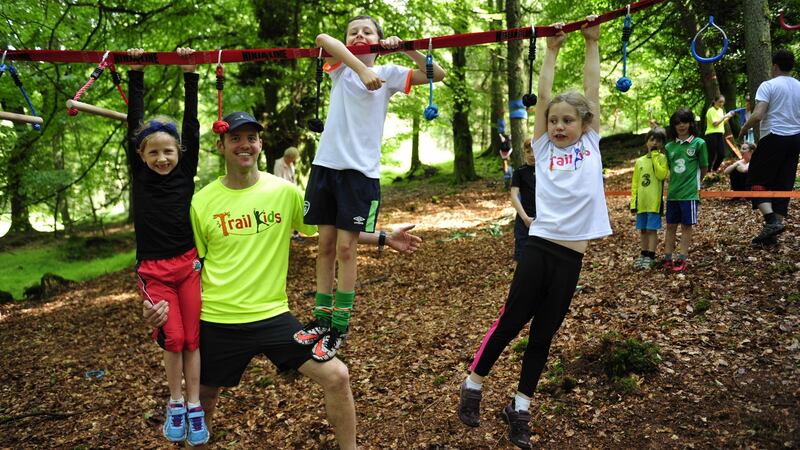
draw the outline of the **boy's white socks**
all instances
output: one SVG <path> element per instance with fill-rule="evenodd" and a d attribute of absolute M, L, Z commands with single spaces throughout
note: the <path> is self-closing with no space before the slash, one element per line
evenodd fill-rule
<path fill-rule="evenodd" d="M 172 404 L 184 404 L 185 402 L 184 397 L 182 396 L 178 399 L 174 399 L 170 398 L 169 403 Z"/>
<path fill-rule="evenodd" d="M 200 402 L 188 402 L 187 405 L 187 409 L 191 410 L 191 409 L 202 406 Z"/>

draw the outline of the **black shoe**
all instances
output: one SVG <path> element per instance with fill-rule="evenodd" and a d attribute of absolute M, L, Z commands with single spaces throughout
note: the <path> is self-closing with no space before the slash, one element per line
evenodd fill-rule
<path fill-rule="evenodd" d="M 514 399 L 506 406 L 502 412 L 502 417 L 509 425 L 508 437 L 510 442 L 520 448 L 527 449 L 531 448 L 530 440 L 531 434 L 529 423 L 531 416 L 528 411 L 516 411 L 514 405 Z"/>
<path fill-rule="evenodd" d="M 761 244 L 768 243 L 768 241 L 784 231 L 785 231 L 785 225 L 781 223 L 765 223 L 761 231 L 757 236 L 752 239 L 752 244 Z"/>
<path fill-rule="evenodd" d="M 473 427 L 478 427 L 480 424 L 480 403 L 483 391 L 466 388 L 466 382 L 461 384 L 460 393 L 460 401 L 458 411 L 458 418 L 466 425 Z"/>

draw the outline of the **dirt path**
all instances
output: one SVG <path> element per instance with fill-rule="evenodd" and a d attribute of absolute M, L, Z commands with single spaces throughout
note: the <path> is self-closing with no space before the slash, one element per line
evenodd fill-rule
<path fill-rule="evenodd" d="M 747 244 L 758 228 L 757 218 L 744 202 L 704 201 L 688 272 L 677 276 L 659 271 L 636 273 L 631 267 L 638 240 L 625 198 L 609 199 L 614 236 L 592 244 L 585 257 L 579 292 L 552 347 L 548 368 L 532 406 L 536 442 L 543 448 L 798 448 L 800 444 L 800 225 L 792 221 L 777 248 L 753 249 Z M 409 192 L 389 192 L 382 213 L 383 226 L 415 222 L 426 243 L 412 258 L 389 252 L 380 260 L 371 248 L 361 252 L 358 296 L 350 338 L 341 355 L 350 368 L 359 422 L 359 439 L 365 449 L 473 449 L 512 448 L 504 437 L 505 427 L 497 415 L 515 388 L 520 362 L 512 349 L 503 354 L 486 381 L 481 428 L 468 430 L 455 418 L 458 386 L 475 349 L 503 303 L 513 272 L 513 240 L 507 195 L 479 181 L 462 189 L 436 187 Z M 158 349 L 147 340 L 147 331 L 140 321 L 133 272 L 128 270 L 88 282 L 47 302 L 0 306 L 0 448 L 167 448 L 160 435 L 166 387 Z M 321 390 L 305 379 L 277 373 L 267 360 L 253 362 L 239 387 L 224 392 L 214 430 L 215 448 L 335 448 L 332 431 L 325 421 Z M 624 393 L 600 371 L 596 358 L 602 336 L 611 331 L 659 345 L 663 361 L 656 373 L 634 377 L 633 392 Z M 289 283 L 290 307 L 305 319 L 312 301 L 315 240 L 293 245 Z M 549 384 L 561 371 L 578 382 L 569 393 Z M 624 188 L 626 174 L 610 179 L 610 188 Z M 104 369 L 102 379 L 86 379 L 86 371 Z M 708 310 L 696 311 L 705 299 Z"/>

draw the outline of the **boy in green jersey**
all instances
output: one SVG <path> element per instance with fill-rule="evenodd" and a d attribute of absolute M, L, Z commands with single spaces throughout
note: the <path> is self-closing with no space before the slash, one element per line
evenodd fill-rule
<path fill-rule="evenodd" d="M 686 261 L 691 243 L 693 226 L 697 221 L 701 181 L 708 170 L 708 151 L 705 141 L 697 136 L 697 129 L 694 113 L 688 109 L 679 109 L 671 116 L 668 134 L 670 141 L 665 146 L 670 169 L 667 203 L 664 268 L 677 272 L 685 270 L 687 266 Z M 680 252 L 673 262 L 672 254 L 674 249 L 677 229 L 681 224 L 681 233 Z"/>

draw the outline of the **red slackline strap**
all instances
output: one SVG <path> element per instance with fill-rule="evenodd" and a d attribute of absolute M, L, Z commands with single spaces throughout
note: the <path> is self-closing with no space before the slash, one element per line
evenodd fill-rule
<path fill-rule="evenodd" d="M 232 50 L 212 51 L 196 52 L 188 58 L 179 55 L 175 52 L 150 52 L 134 59 L 125 52 L 112 52 L 109 56 L 114 64 L 157 64 L 161 65 L 206 64 L 253 62 L 319 57 L 319 48 L 269 48 L 267 49 L 246 49 Z M 430 42 L 433 49 L 459 47 L 526 39 L 530 38 L 532 31 L 531 26 L 519 28 L 460 34 L 404 41 L 398 49 L 383 49 L 378 44 L 369 46 L 352 46 L 347 48 L 355 55 L 373 53 L 384 54 L 412 50 L 427 50 Z M 100 60 L 105 52 L 95 51 L 53 50 L 9 50 L 6 58 L 19 61 L 37 61 L 67 63 L 94 63 Z M 627 15 L 628 6 L 598 16 L 594 23 L 599 24 Z M 667 0 L 642 0 L 629 5 L 631 14 Z M 553 26 L 536 26 L 536 38 L 554 36 L 557 30 Z M 585 19 L 567 24 L 562 29 L 566 32 L 578 31 L 586 23 Z"/>

